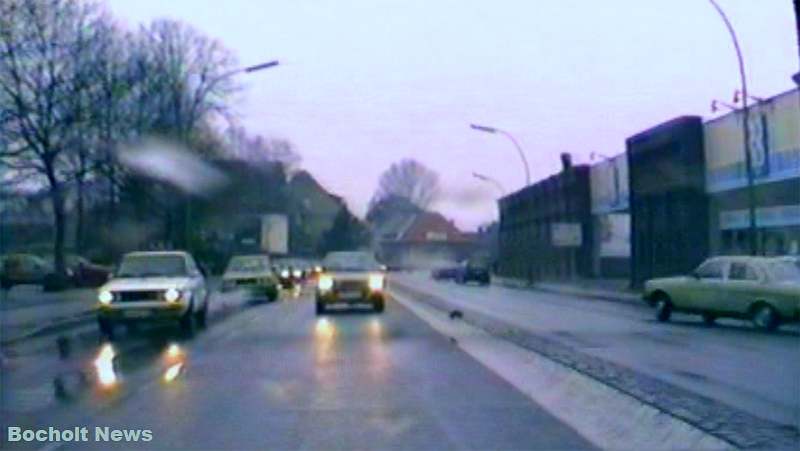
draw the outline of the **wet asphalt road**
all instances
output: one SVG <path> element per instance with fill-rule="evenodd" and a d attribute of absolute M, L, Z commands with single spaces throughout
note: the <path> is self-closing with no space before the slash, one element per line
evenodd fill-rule
<path fill-rule="evenodd" d="M 180 343 L 186 370 L 172 383 L 162 381 L 163 370 L 170 365 L 166 352 L 171 339 L 147 339 L 144 332 L 118 340 L 117 372 L 122 381 L 116 389 L 103 391 L 93 387 L 77 400 L 26 412 L 9 412 L 2 426 L 18 423 L 30 427 L 65 427 L 88 426 L 90 439 L 96 426 L 123 429 L 151 429 L 153 438 L 151 442 L 125 443 L 87 442 L 62 444 L 64 449 L 108 448 L 149 449 L 187 448 L 215 449 L 587 449 L 592 445 L 553 417 L 396 302 L 389 302 L 383 315 L 368 312 L 337 312 L 321 317 L 315 316 L 310 293 L 269 304 L 248 307 L 213 322 L 208 329 Z M 20 447 L 36 448 L 44 445 L 27 444 Z"/>
<path fill-rule="evenodd" d="M 712 327 L 705 325 L 698 315 L 675 314 L 669 323 L 660 323 L 655 320 L 653 310 L 643 303 L 611 302 L 532 290 L 513 289 L 495 285 L 489 287 L 463 286 L 450 282 L 435 282 L 426 274 L 396 274 L 392 280 L 447 299 L 454 307 L 477 311 L 586 353 L 624 366 L 724 403 L 762 418 L 782 424 L 800 427 L 800 329 L 797 324 L 786 325 L 771 334 L 756 330 L 747 321 L 721 319 Z"/>

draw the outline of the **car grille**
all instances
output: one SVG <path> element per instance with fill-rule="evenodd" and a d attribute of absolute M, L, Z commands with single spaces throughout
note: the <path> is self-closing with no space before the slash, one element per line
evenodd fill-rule
<path fill-rule="evenodd" d="M 337 291 L 344 292 L 353 292 L 362 291 L 365 287 L 365 283 L 362 281 L 338 281 L 335 286 Z"/>
<path fill-rule="evenodd" d="M 151 301 L 158 301 L 163 299 L 162 295 L 163 291 L 125 291 L 118 293 L 120 303 L 121 302 Z"/>
<path fill-rule="evenodd" d="M 246 279 L 240 279 L 236 280 L 236 284 L 240 286 L 245 285 L 253 285 L 258 283 L 258 279 L 254 278 L 250 278 Z"/>

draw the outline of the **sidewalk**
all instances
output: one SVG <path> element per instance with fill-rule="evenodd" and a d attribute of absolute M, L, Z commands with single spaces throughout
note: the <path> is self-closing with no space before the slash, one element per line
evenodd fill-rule
<path fill-rule="evenodd" d="M 29 336 L 41 333 L 48 329 L 76 324 L 86 321 L 91 315 L 95 306 L 96 290 L 88 288 L 73 289 L 60 292 L 46 293 L 34 287 L 28 286 L 20 286 L 2 294 L 2 308 L 0 308 L 0 343 L 9 344 Z"/>
<path fill-rule="evenodd" d="M 519 279 L 496 277 L 492 279 L 494 283 L 505 287 L 536 290 L 560 294 L 631 303 L 641 303 L 641 291 L 629 289 L 629 281 L 625 279 L 577 279 L 561 281 L 550 281 L 530 283 Z"/>

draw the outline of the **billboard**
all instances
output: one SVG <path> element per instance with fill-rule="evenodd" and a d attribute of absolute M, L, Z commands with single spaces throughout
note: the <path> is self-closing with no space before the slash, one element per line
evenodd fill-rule
<path fill-rule="evenodd" d="M 800 177 L 800 126 L 800 92 L 796 89 L 760 102 L 750 108 L 747 122 L 754 182 L 760 184 Z M 706 191 L 712 193 L 741 188 L 747 186 L 743 122 L 744 118 L 740 110 L 704 123 L 704 133 L 706 168 Z"/>
<path fill-rule="evenodd" d="M 599 215 L 599 236 L 600 246 L 599 253 L 601 257 L 621 257 L 625 258 L 630 257 L 631 245 L 631 237 L 630 214 L 625 214 L 617 213 L 615 214 Z"/>
<path fill-rule="evenodd" d="M 269 214 L 261 216 L 261 240 L 260 244 L 261 250 L 270 254 L 288 254 L 288 236 L 289 232 L 288 221 L 286 214 Z"/>
<path fill-rule="evenodd" d="M 628 167 L 627 157 L 625 153 L 607 159 L 591 167 L 590 174 L 592 213 L 597 214 L 626 210 L 629 206 Z"/>
<path fill-rule="evenodd" d="M 580 247 L 582 244 L 582 228 L 580 223 L 556 222 L 552 224 L 551 229 L 552 234 L 551 237 L 553 246 L 560 247 Z"/>

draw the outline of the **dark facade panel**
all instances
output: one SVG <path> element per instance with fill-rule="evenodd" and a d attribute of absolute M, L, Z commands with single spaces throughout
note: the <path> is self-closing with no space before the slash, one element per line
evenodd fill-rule
<path fill-rule="evenodd" d="M 509 195 L 500 200 L 499 256 L 498 272 L 501 276 L 518 278 L 531 281 L 542 279 L 562 278 L 574 275 L 588 276 L 592 269 L 592 228 L 589 187 L 589 166 L 576 166 Z M 581 246 L 575 249 L 555 247 L 552 243 L 552 223 L 571 222 L 581 224 L 583 240 Z"/>
<path fill-rule="evenodd" d="M 649 278 L 688 272 L 708 256 L 708 200 L 705 194 L 703 136 L 703 125 L 700 117 L 687 116 L 675 119 L 633 136 L 627 140 L 627 150 L 629 169 L 631 224 L 631 281 L 633 286 L 639 286 Z"/>

